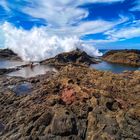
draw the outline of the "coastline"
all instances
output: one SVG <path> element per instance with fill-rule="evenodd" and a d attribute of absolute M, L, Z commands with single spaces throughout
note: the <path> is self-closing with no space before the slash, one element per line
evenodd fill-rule
<path fill-rule="evenodd" d="M 118 74 L 115 74 L 111 72 L 101 71 L 90 69 L 87 64 L 78 60 L 83 60 L 83 55 L 79 56 L 76 61 L 68 61 L 68 63 L 61 61 L 62 59 L 55 58 L 54 60 L 59 67 L 56 72 L 51 71 L 43 75 L 39 75 L 35 77 L 28 78 L 14 77 L 10 77 L 6 75 L 1 75 L 0 78 L 0 125 L 0 138 L 3 139 L 46 139 L 69 139 L 81 140 L 102 139 L 104 138 L 109 139 L 111 138 L 116 139 L 123 139 L 128 138 L 135 139 L 139 139 L 139 120 L 140 114 L 139 110 L 140 102 L 139 94 L 140 90 L 140 71 L 129 71 Z M 20 95 L 16 94 L 20 91 Z M 63 63 L 64 65 L 58 65 Z M 25 85 L 23 89 L 23 84 Z"/>

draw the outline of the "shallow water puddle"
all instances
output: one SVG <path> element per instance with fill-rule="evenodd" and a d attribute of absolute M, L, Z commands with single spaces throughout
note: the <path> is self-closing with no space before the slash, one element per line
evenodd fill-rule
<path fill-rule="evenodd" d="M 23 83 L 13 86 L 15 85 L 8 87 L 18 96 L 23 95 L 30 94 L 30 92 L 31 92 L 33 87 L 31 83 L 27 82 Z"/>
<path fill-rule="evenodd" d="M 140 68 L 136 67 L 122 65 L 118 64 L 114 64 L 103 61 L 103 62 L 96 64 L 92 64 L 90 67 L 98 70 L 109 71 L 116 73 L 120 73 L 126 71 L 131 71 L 140 70 Z"/>
<path fill-rule="evenodd" d="M 26 62 L 17 61 L 11 60 L 2 60 L 4 59 L 0 60 L 0 69 L 4 69 L 5 68 L 6 69 L 11 68 L 15 68 L 15 67 L 27 64 Z"/>
<path fill-rule="evenodd" d="M 20 70 L 9 73 L 8 76 L 16 77 L 20 77 L 27 78 L 34 77 L 38 75 L 42 75 L 45 74 L 50 71 L 51 72 L 57 72 L 57 70 L 53 67 L 52 67 L 45 65 L 39 65 L 39 64 L 35 66 L 31 68 L 32 67 L 25 67 L 20 69 Z"/>

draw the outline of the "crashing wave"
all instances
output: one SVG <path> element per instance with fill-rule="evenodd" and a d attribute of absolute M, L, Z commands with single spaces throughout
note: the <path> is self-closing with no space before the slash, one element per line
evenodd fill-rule
<path fill-rule="evenodd" d="M 45 27 L 35 27 L 30 30 L 25 30 L 21 28 L 17 28 L 6 22 L 2 26 L 1 24 L 1 29 L 4 35 L 4 48 L 6 48 L 10 49 L 20 56 L 23 60 L 28 61 L 38 61 L 54 57 L 55 56 L 58 54 L 65 52 L 68 52 L 76 49 L 77 48 L 86 52 L 87 52 L 88 55 L 93 56 L 98 56 L 102 55 L 97 49 L 84 43 L 79 38 L 75 36 L 69 37 L 63 37 L 54 35 L 54 36 L 48 34 Z"/>

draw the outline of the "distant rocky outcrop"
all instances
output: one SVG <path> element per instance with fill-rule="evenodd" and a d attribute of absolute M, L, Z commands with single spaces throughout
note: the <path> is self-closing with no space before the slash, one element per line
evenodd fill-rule
<path fill-rule="evenodd" d="M 42 64 L 46 64 L 61 65 L 67 65 L 68 63 L 79 64 L 88 65 L 98 63 L 95 58 L 90 56 L 85 52 L 78 49 L 70 52 L 66 52 L 59 54 L 53 58 L 48 59 L 41 62 Z"/>
<path fill-rule="evenodd" d="M 109 51 L 103 55 L 103 60 L 113 63 L 123 64 L 127 65 L 136 66 L 140 66 L 140 50 L 113 50 Z"/>
<path fill-rule="evenodd" d="M 9 69 L 3 68 L 1 69 L 0 70 L 0 75 L 6 74 L 13 71 L 17 70 L 17 68 L 11 68 Z"/>
<path fill-rule="evenodd" d="M 21 60 L 21 58 L 19 57 L 17 57 L 19 56 L 12 51 L 13 50 L 7 49 L 1 49 L 0 52 L 0 59 L 4 59 L 13 60 Z"/>

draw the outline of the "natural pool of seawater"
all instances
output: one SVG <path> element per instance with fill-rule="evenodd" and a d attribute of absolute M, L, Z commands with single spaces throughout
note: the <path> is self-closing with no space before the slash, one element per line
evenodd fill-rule
<path fill-rule="evenodd" d="M 15 67 L 27 64 L 26 62 L 17 61 L 13 60 L 5 60 L 1 59 L 0 62 L 0 69 L 6 69 L 11 68 L 15 68 Z"/>
<path fill-rule="evenodd" d="M 27 78 L 34 77 L 38 75 L 42 75 L 45 74 L 50 71 L 53 72 L 51 71 L 56 72 L 58 71 L 53 67 L 52 67 L 45 65 L 39 65 L 39 64 L 35 66 L 31 68 L 32 67 L 25 67 L 20 69 L 20 70 L 9 73 L 8 76 L 16 77 L 20 77 Z"/>
<path fill-rule="evenodd" d="M 102 62 L 97 64 L 93 64 L 89 67 L 99 70 L 106 71 L 110 71 L 114 73 L 120 73 L 126 71 L 131 71 L 140 70 L 140 67 L 135 67 L 123 65 L 110 63 L 104 61 Z"/>
<path fill-rule="evenodd" d="M 32 85 L 30 83 L 26 82 L 27 83 L 23 83 L 13 86 L 12 90 L 14 91 L 17 96 L 23 95 L 30 94 L 30 93 L 32 89 Z"/>

